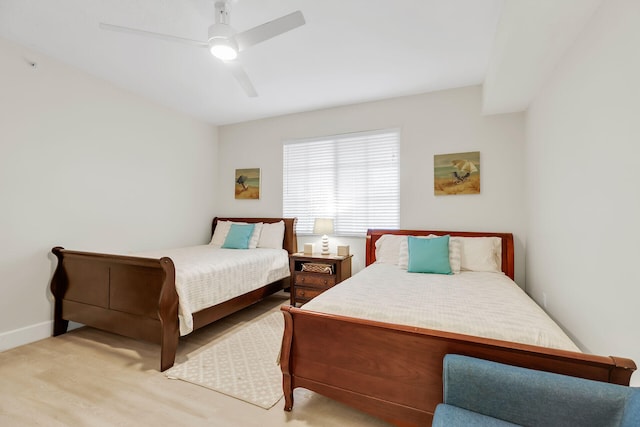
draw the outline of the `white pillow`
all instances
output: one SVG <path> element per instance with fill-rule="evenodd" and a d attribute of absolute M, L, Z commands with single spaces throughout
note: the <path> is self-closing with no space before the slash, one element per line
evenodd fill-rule
<path fill-rule="evenodd" d="M 379 263 L 399 265 L 400 248 L 403 242 L 406 247 L 407 237 L 408 236 L 387 234 L 384 234 L 378 238 L 375 243 L 375 250 L 376 262 Z"/>
<path fill-rule="evenodd" d="M 283 248 L 283 244 L 285 228 L 284 221 L 280 221 L 275 223 L 266 223 L 262 224 L 261 231 L 257 246 L 259 248 L 268 248 L 281 249 Z"/>
<path fill-rule="evenodd" d="M 250 239 L 248 247 L 249 249 L 253 249 L 257 248 L 263 225 L 262 221 L 257 223 L 253 223 L 254 225 L 254 230 Z"/>
<path fill-rule="evenodd" d="M 455 237 L 454 239 L 460 241 L 461 245 L 460 251 L 461 255 L 461 270 L 474 271 L 501 272 L 502 260 L 501 261 L 502 249 L 502 245 L 501 238 L 497 237 Z"/>
<path fill-rule="evenodd" d="M 231 226 L 231 221 L 217 221 L 216 226 L 214 230 L 214 233 L 210 242 L 210 245 L 216 247 L 220 247 L 223 245 Z"/>
<path fill-rule="evenodd" d="M 449 242 L 449 258 L 451 269 L 453 274 L 458 274 L 461 270 L 461 243 L 457 240 L 450 237 Z"/>
<path fill-rule="evenodd" d="M 211 240 L 210 245 L 216 247 L 220 247 L 224 244 L 227 234 L 228 234 L 232 224 L 245 225 L 250 224 L 246 222 L 218 221 Z M 252 249 L 256 248 L 260 237 L 263 223 L 259 222 L 254 224 L 254 229 L 251 237 L 249 243 L 248 248 Z"/>
<path fill-rule="evenodd" d="M 457 275 L 461 270 L 461 243 L 453 237 L 450 237 L 449 242 L 449 261 L 452 273 Z M 401 244 L 400 248 L 399 261 L 398 265 L 404 269 L 408 269 L 408 241 L 406 240 Z M 443 237 L 432 234 L 427 236 L 413 236 L 420 238 L 430 238 Z"/>

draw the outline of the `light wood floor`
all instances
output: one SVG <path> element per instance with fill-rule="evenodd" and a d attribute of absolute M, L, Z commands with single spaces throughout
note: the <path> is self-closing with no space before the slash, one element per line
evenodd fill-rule
<path fill-rule="evenodd" d="M 286 425 L 294 427 L 333 426 L 389 426 L 386 423 L 307 390 L 297 389 L 294 395 L 295 403 L 292 413 L 283 412 L 283 398 L 269 411 L 205 388 L 181 381 L 167 379 L 159 370 L 159 346 L 84 327 L 59 337 L 51 338 L 0 353 L 0 426 L 9 426 L 248 426 L 265 427 Z M 279 293 L 262 302 L 182 338 L 178 349 L 177 362 L 186 360 L 188 354 L 200 348 L 204 344 L 225 336 L 257 315 L 270 310 L 276 311 L 288 301 L 288 294 Z"/>

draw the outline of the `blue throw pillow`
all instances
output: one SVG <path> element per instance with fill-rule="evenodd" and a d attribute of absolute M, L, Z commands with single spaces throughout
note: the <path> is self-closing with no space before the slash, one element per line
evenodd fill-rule
<path fill-rule="evenodd" d="M 248 224 L 244 225 L 236 224 L 231 224 L 229 231 L 221 248 L 238 249 L 249 249 L 249 242 L 254 230 L 255 224 Z"/>
<path fill-rule="evenodd" d="M 411 236 L 408 237 L 408 271 L 418 273 L 452 274 L 452 272 L 449 261 L 449 235 L 435 238 L 419 238 Z"/>

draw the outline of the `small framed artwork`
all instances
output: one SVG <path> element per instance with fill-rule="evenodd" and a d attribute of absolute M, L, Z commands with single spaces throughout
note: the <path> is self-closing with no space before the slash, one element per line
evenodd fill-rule
<path fill-rule="evenodd" d="M 248 169 L 235 169 L 235 199 L 260 199 L 260 168 L 252 168 Z"/>
<path fill-rule="evenodd" d="M 447 195 L 480 194 L 480 151 L 475 152 L 455 153 L 450 154 L 434 155 L 434 195 Z"/>

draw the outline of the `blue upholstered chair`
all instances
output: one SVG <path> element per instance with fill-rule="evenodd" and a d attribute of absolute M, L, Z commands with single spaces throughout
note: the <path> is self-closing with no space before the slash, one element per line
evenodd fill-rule
<path fill-rule="evenodd" d="M 628 387 L 517 367 L 459 355 L 446 355 L 444 361 L 443 381 L 444 385 L 444 402 L 436 407 L 433 423 L 433 427 L 480 426 L 496 427 L 520 425 L 525 426 L 576 426 L 580 427 L 601 426 L 640 426 L 640 388 Z"/>

